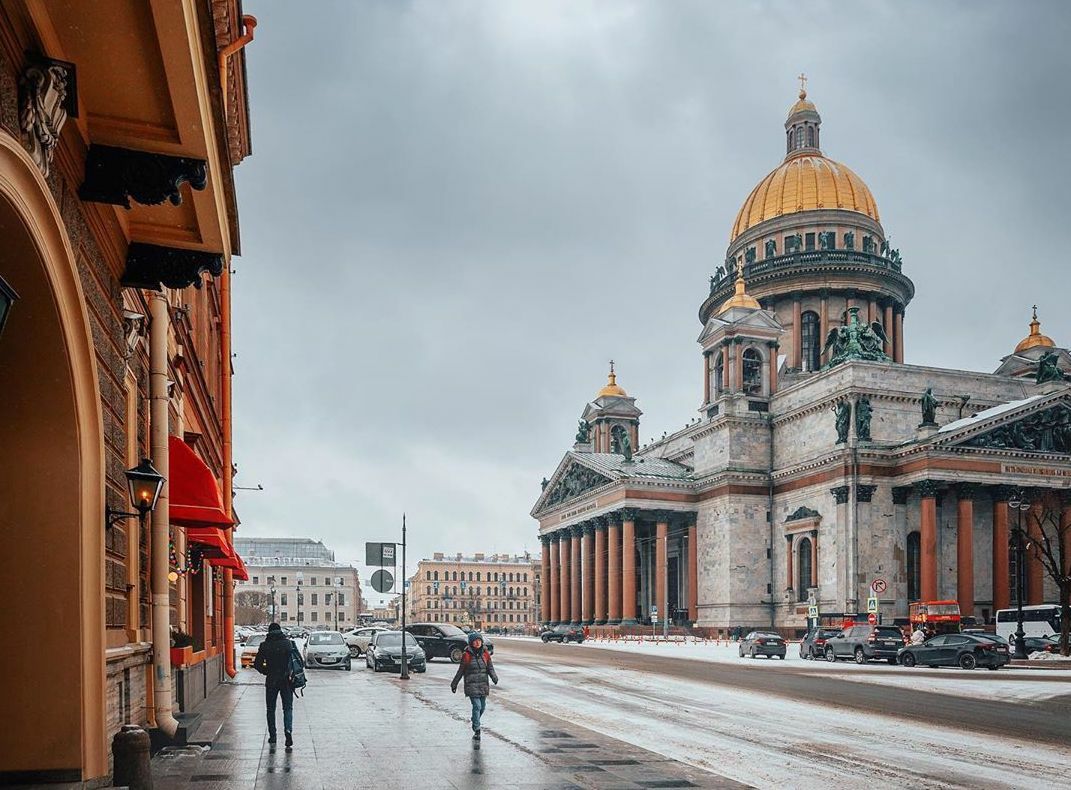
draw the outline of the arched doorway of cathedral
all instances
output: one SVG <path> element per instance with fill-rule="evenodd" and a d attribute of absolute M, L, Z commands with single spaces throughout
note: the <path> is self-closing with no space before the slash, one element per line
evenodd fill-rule
<path fill-rule="evenodd" d="M 0 741 L 0 781 L 20 774 L 41 779 L 75 781 L 107 773 L 104 723 L 104 543 L 103 431 L 93 343 L 73 251 L 58 209 L 39 171 L 14 138 L 0 133 L 0 274 L 19 294 L 0 340 L 0 447 L 5 455 L 0 465 L 0 600 L 13 618 L 10 641 L 0 653 L 4 718 L 14 726 Z"/>

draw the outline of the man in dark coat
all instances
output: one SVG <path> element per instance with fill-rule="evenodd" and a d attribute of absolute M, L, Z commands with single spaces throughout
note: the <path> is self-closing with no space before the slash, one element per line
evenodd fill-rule
<path fill-rule="evenodd" d="M 253 667 L 265 677 L 267 719 L 269 736 L 269 744 L 275 744 L 277 739 L 276 720 L 276 706 L 278 697 L 282 698 L 285 744 L 288 751 L 293 747 L 292 731 L 293 727 L 293 689 L 290 683 L 290 652 L 295 648 L 292 641 L 284 635 L 279 624 L 274 622 L 270 624 L 266 640 L 259 646 Z"/>
<path fill-rule="evenodd" d="M 460 681 L 464 679 L 464 693 L 470 699 L 472 710 L 471 719 L 474 739 L 479 740 L 481 736 L 481 719 L 486 707 L 486 699 L 489 693 L 489 679 L 497 686 L 498 678 L 492 663 L 491 654 L 485 649 L 481 633 L 474 631 L 468 634 L 468 645 L 463 654 L 457 671 L 451 683 L 451 689 L 455 694 Z"/>

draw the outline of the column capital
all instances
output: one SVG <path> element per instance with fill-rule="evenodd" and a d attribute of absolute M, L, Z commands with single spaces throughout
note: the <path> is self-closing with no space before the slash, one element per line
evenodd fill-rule
<path fill-rule="evenodd" d="M 592 519 L 594 531 L 603 531 L 607 528 L 609 521 L 609 517 L 605 515 L 599 516 Z"/>
<path fill-rule="evenodd" d="M 619 511 L 622 521 L 635 521 L 638 516 L 640 511 L 635 508 L 624 508 Z"/>
<path fill-rule="evenodd" d="M 1018 490 L 1015 486 L 1007 485 L 998 485 L 988 487 L 994 502 L 1007 502 Z"/>
<path fill-rule="evenodd" d="M 594 533 L 596 527 L 596 523 L 595 519 L 590 519 L 581 523 L 582 533 L 584 537 L 591 537 Z"/>
<path fill-rule="evenodd" d="M 555 544 L 560 543 L 560 536 L 558 531 L 552 531 L 546 535 L 550 543 Z"/>
<path fill-rule="evenodd" d="M 892 496 L 894 505 L 906 505 L 913 488 L 912 486 L 896 486 L 892 488 Z"/>
<path fill-rule="evenodd" d="M 539 534 L 539 540 L 543 547 L 548 547 L 551 540 L 551 536 L 547 534 Z"/>
<path fill-rule="evenodd" d="M 958 500 L 971 500 L 980 486 L 976 483 L 968 482 L 964 482 L 955 484 L 954 489 L 957 499 Z"/>
<path fill-rule="evenodd" d="M 857 498 L 859 502 L 868 503 L 872 501 L 872 497 L 878 487 L 875 485 L 867 485 L 859 484 L 857 487 Z"/>
<path fill-rule="evenodd" d="M 658 510 L 648 511 L 651 516 L 656 520 L 656 523 L 666 523 L 667 525 L 671 524 L 676 520 L 677 514 L 676 512 L 668 510 L 662 510 Z"/>
<path fill-rule="evenodd" d="M 620 526 L 623 520 L 622 515 L 620 511 L 614 511 L 605 516 L 608 526 Z"/>
<path fill-rule="evenodd" d="M 923 498 L 936 498 L 941 488 L 941 484 L 937 481 L 929 480 L 915 482 L 915 487 L 919 494 Z"/>
<path fill-rule="evenodd" d="M 838 486 L 830 489 L 830 493 L 833 495 L 836 504 L 846 504 L 849 496 L 849 486 L 844 485 L 842 486 Z"/>
<path fill-rule="evenodd" d="M 790 545 L 792 544 L 795 536 L 795 533 L 788 533 L 783 536 L 786 538 L 786 542 Z"/>
<path fill-rule="evenodd" d="M 572 525 L 568 528 L 570 533 L 573 538 L 579 538 L 583 535 L 584 528 L 583 526 L 585 522 L 582 522 Z"/>

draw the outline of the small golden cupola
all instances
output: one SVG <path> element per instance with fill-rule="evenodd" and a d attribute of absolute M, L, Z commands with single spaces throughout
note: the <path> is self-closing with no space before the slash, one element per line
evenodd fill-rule
<path fill-rule="evenodd" d="M 626 391 L 616 383 L 616 377 L 613 360 L 611 360 L 607 384 L 597 393 L 596 398 L 607 396 L 618 397 L 628 397 Z"/>
<path fill-rule="evenodd" d="M 738 271 L 735 283 L 735 294 L 728 300 L 727 300 L 719 314 L 720 315 L 734 308 L 738 308 L 753 309 L 757 310 L 762 309 L 760 304 L 756 299 L 746 292 L 746 285 L 742 269 L 738 269 Z"/>
<path fill-rule="evenodd" d="M 1055 347 L 1055 343 L 1051 338 L 1040 333 L 1040 322 L 1037 316 L 1037 305 L 1034 305 L 1030 329 L 1028 336 L 1019 342 L 1015 348 L 1015 353 L 1020 353 L 1029 349 L 1037 347 Z"/>

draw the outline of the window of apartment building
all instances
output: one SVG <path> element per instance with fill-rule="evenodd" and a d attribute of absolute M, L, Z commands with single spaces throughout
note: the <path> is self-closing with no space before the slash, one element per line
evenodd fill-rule
<path fill-rule="evenodd" d="M 338 605 L 341 606 L 345 605 L 345 596 L 344 592 L 339 592 L 338 595 Z"/>
<path fill-rule="evenodd" d="M 529 588 L 525 587 L 523 589 L 523 596 L 526 597 L 528 596 L 528 589 Z"/>
<path fill-rule="evenodd" d="M 311 621 L 313 622 L 317 622 L 318 620 L 318 612 L 316 611 L 312 611 L 311 614 Z"/>
<path fill-rule="evenodd" d="M 318 602 L 317 597 L 318 599 L 318 594 L 316 593 L 311 593 L 311 604 L 315 606 Z"/>
<path fill-rule="evenodd" d="M 439 575 L 437 569 L 435 572 L 434 570 L 433 578 L 434 580 L 438 580 L 439 579 Z"/>
<path fill-rule="evenodd" d="M 284 611 L 281 615 L 281 621 L 286 622 L 288 619 L 288 614 Z"/>
<path fill-rule="evenodd" d="M 317 584 L 317 578 L 315 577 L 311 577 L 310 580 L 310 585 L 312 586 L 316 586 Z"/>
<path fill-rule="evenodd" d="M 303 622 L 304 620 L 305 613 L 303 612 L 298 612 L 297 615 L 297 621 L 299 622 Z"/>
<path fill-rule="evenodd" d="M 332 595 L 332 593 L 325 593 L 324 596 L 324 604 L 327 605 L 331 605 Z"/>
<path fill-rule="evenodd" d="M 287 583 L 287 577 L 283 576 L 281 578 L 281 583 L 284 587 Z"/>
<path fill-rule="evenodd" d="M 476 574 L 476 580 L 477 582 L 481 581 L 481 572 L 477 571 Z"/>
<path fill-rule="evenodd" d="M 285 606 L 286 604 L 287 606 L 288 599 L 287 592 L 286 594 L 285 592 L 281 594 L 281 605 Z"/>
<path fill-rule="evenodd" d="M 429 584 L 426 588 L 426 595 L 431 595 L 432 593 L 432 588 Z"/>
<path fill-rule="evenodd" d="M 298 606 L 299 606 L 303 605 L 305 601 L 304 598 L 304 594 L 299 592 L 297 595 L 297 602 Z"/>
<path fill-rule="evenodd" d="M 523 580 L 524 582 L 528 582 L 528 574 L 526 571 L 523 575 Z"/>
<path fill-rule="evenodd" d="M 257 585 L 255 584 L 259 584 L 259 577 L 254 575 L 252 578 L 252 584 Z"/>

